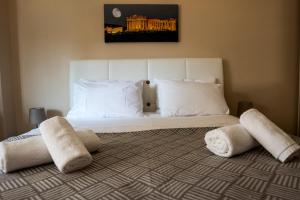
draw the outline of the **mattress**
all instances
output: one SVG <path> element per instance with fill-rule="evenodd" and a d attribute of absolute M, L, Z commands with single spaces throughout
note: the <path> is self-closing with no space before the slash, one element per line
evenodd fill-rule
<path fill-rule="evenodd" d="M 227 125 L 231 125 L 239 123 L 239 119 L 233 116 L 229 115 L 222 115 L 200 116 L 178 117 L 161 117 L 159 113 L 151 112 L 147 112 L 143 117 L 127 118 L 111 118 L 93 119 L 85 120 L 73 118 L 66 118 L 74 128 L 76 130 L 91 129 L 97 133 L 108 133 L 137 131 L 170 128 L 179 128 L 202 127 L 219 127 Z M 40 134 L 38 129 L 34 129 L 24 134 L 29 135 L 38 135 Z"/>
<path fill-rule="evenodd" d="M 26 169 L 5 175 L 0 174 L 0 199 L 75 199 L 128 200 L 168 200 L 223 199 L 300 199 L 300 158 L 286 164 L 282 164 L 274 159 L 267 151 L 260 147 L 238 156 L 231 158 L 224 158 L 213 155 L 205 146 L 203 137 L 207 131 L 214 129 L 214 127 L 194 127 L 192 128 L 168 128 L 128 132 L 99 134 L 102 144 L 98 152 L 93 154 L 94 161 L 90 166 L 70 174 L 62 174 L 51 164 Z M 17 138 L 12 138 L 9 140 L 20 139 L 24 137 L 35 137 L 28 135 L 23 135 Z M 300 143 L 300 137 L 295 137 L 296 142 Z"/>

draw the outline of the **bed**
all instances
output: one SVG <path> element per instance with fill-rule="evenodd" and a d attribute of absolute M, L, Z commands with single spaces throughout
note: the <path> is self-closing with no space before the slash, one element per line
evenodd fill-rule
<path fill-rule="evenodd" d="M 215 128 L 238 123 L 238 119 L 230 115 L 179 117 L 162 117 L 155 111 L 156 103 L 155 88 L 150 81 L 154 78 L 167 79 L 192 79 L 190 80 L 216 78 L 217 82 L 223 84 L 223 67 L 221 58 L 206 59 L 200 58 L 176 58 L 172 59 L 149 59 L 73 61 L 70 66 L 70 105 L 74 104 L 72 84 L 82 78 L 105 80 L 151 80 L 145 84 L 145 92 L 143 98 L 145 115 L 140 117 L 104 119 L 100 120 L 85 120 L 73 118 L 68 118 L 69 122 L 78 130 L 86 128 L 93 129 L 101 139 L 101 146 L 97 152 L 93 154 L 93 163 L 84 169 L 68 174 L 63 174 L 58 171 L 53 163 L 21 170 L 8 174 L 0 173 L 0 199 L 60 199 L 81 200 L 85 199 L 120 200 L 125 199 L 163 200 L 224 199 L 300 199 L 300 158 L 284 164 L 277 161 L 266 151 L 260 147 L 238 156 L 231 158 L 225 158 L 216 156 L 207 149 L 203 139 L 206 132 Z M 7 142 L 35 136 L 39 134 L 39 130 L 35 129 L 16 137 L 8 138 Z M 300 137 L 293 138 L 300 144 Z"/>

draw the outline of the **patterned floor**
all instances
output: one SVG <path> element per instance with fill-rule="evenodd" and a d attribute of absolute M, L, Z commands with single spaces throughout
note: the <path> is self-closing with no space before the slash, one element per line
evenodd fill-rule
<path fill-rule="evenodd" d="M 186 129 L 178 129 L 156 130 L 128 133 L 100 134 L 102 145 L 98 153 L 93 154 L 94 162 L 85 169 L 69 174 L 61 174 L 53 164 L 46 165 L 28 169 L 6 175 L 0 174 L 0 199 L 24 199 L 36 200 L 45 199 L 57 199 L 80 200 L 90 199 L 113 200 L 189 200 L 202 199 L 206 200 L 221 199 L 260 199 L 275 200 L 283 199 L 294 200 L 300 200 L 300 158 L 288 164 L 282 164 L 277 161 L 267 152 L 259 147 L 240 156 L 228 159 L 215 156 L 206 149 L 203 138 L 205 133 L 212 128 L 190 128 Z M 299 143 L 300 138 L 296 138 Z"/>

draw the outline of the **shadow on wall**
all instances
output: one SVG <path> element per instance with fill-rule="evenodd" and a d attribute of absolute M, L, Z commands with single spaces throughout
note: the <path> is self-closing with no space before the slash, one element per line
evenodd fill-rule
<path fill-rule="evenodd" d="M 223 66 L 225 82 L 225 97 L 229 107 L 230 107 L 231 114 L 237 116 L 237 109 L 239 101 L 249 101 L 253 102 L 254 108 L 258 109 L 261 112 L 273 121 L 277 125 L 285 131 L 290 134 L 297 134 L 293 128 L 296 127 L 297 121 L 297 116 L 295 112 L 293 117 L 289 114 L 294 112 L 288 109 L 293 109 L 293 107 L 286 107 L 288 106 L 278 108 L 278 101 L 275 100 L 282 99 L 282 93 L 280 92 L 285 90 L 284 86 L 281 82 L 276 82 L 268 83 L 263 85 L 259 84 L 259 85 L 254 83 L 243 90 L 239 89 L 237 93 L 233 87 L 231 70 L 229 61 L 223 58 Z M 282 109 L 282 112 L 273 112 L 275 111 L 269 108 L 275 108 Z M 267 101 L 268 97 L 273 97 L 274 101 Z M 283 121 L 282 119 L 286 119 L 290 118 L 294 120 L 288 120 Z M 298 103 L 295 100 L 295 104 Z M 294 105 L 295 108 L 297 105 Z"/>
<path fill-rule="evenodd" d="M 235 115 L 236 115 L 235 102 L 233 102 L 232 95 L 228 95 L 228 93 L 232 93 L 232 86 L 230 70 L 229 71 L 230 66 L 228 60 L 223 58 L 222 57 L 223 68 L 224 86 L 224 93 L 226 101 L 230 109 L 230 114 Z M 231 98 L 228 97 L 232 96 L 231 97 Z"/>
<path fill-rule="evenodd" d="M 254 103 L 254 107 L 265 113 L 268 112 L 268 111 L 265 106 L 259 104 L 259 102 L 255 101 L 250 97 L 252 95 L 249 95 L 249 90 L 247 90 L 247 94 L 245 91 L 245 93 L 237 92 L 233 91 L 232 75 L 231 76 L 230 64 L 228 60 L 227 59 L 223 59 L 223 64 L 225 88 L 225 97 L 229 107 L 230 107 L 231 115 L 237 116 L 237 112 L 238 104 L 239 101 L 250 101 Z M 265 92 L 265 89 L 257 88 L 257 90 L 251 92 L 255 92 L 259 93 L 259 91 Z M 274 86 L 275 85 L 272 85 L 272 89 Z"/>

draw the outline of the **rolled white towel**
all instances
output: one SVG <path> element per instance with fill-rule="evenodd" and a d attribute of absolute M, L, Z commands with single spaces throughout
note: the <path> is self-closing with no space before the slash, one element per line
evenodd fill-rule
<path fill-rule="evenodd" d="M 41 123 L 39 128 L 43 139 L 54 162 L 58 169 L 62 172 L 66 173 L 80 169 L 88 165 L 92 162 L 92 157 L 83 144 L 74 130 L 68 122 L 64 118 L 56 116 L 45 121 Z"/>
<path fill-rule="evenodd" d="M 0 142 L 0 170 L 6 173 L 25 168 L 30 167 L 46 164 L 52 162 L 51 156 L 41 136 L 35 136 L 28 138 L 24 139 L 10 142 Z M 78 135 L 80 139 L 88 150 L 90 152 L 94 152 L 99 148 L 100 144 L 100 140 L 98 136 L 94 132 L 90 130 L 85 130 L 83 131 L 77 131 Z"/>
<path fill-rule="evenodd" d="M 256 109 L 250 109 L 242 114 L 240 118 L 240 122 L 258 142 L 276 158 L 282 162 L 286 162 L 290 160 L 295 156 L 299 154 L 300 146 L 287 134 L 281 129 L 277 126 L 265 116 Z"/>
<path fill-rule="evenodd" d="M 237 125 L 234 125 L 218 128 L 210 131 L 206 133 L 204 140 L 205 140 L 207 147 L 211 152 L 219 156 L 226 157 L 231 157 L 238 154 L 245 152 L 259 145 L 256 141 L 249 133 L 244 127 L 239 124 L 235 124 Z"/>

